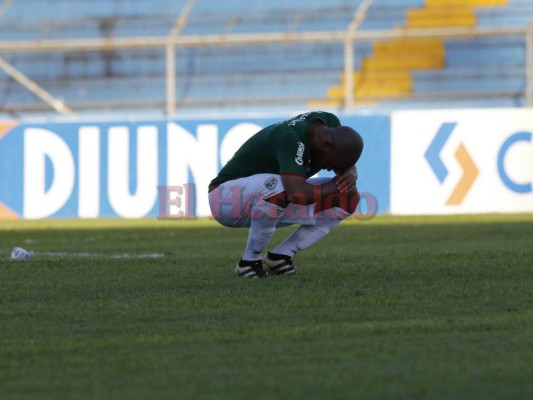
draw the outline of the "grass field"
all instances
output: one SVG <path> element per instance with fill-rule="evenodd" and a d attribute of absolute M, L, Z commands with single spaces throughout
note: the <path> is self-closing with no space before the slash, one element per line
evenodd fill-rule
<path fill-rule="evenodd" d="M 533 215 L 493 216 L 447 217 L 381 217 L 369 222 L 347 221 L 318 244 L 295 258 L 299 275 L 252 281 L 235 278 L 232 270 L 243 249 L 247 230 L 222 228 L 210 221 L 32 221 L 0 222 L 0 399 L 11 399 L 371 399 L 533 399 Z M 37 253 L 31 261 L 8 260 L 12 246 L 21 246 Z M 291 228 L 278 231 L 274 243 L 286 236 Z"/>

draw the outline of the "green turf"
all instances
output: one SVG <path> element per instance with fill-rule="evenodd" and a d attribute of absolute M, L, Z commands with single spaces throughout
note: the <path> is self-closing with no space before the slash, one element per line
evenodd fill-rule
<path fill-rule="evenodd" d="M 533 215 L 491 216 L 447 217 L 381 217 L 369 222 L 348 221 L 321 242 L 296 258 L 298 276 L 252 281 L 235 278 L 232 268 L 242 252 L 247 230 L 223 228 L 210 221 L 49 221 L 0 223 L 0 399 L 9 399 L 303 399 L 533 399 Z M 9 252 L 16 245 L 38 252 L 31 261 L 9 261 Z M 159 258 L 134 258 L 151 252 L 164 255 Z M 273 241 L 277 242 L 291 230 L 280 230 Z M 127 253 L 130 258 L 111 258 Z"/>

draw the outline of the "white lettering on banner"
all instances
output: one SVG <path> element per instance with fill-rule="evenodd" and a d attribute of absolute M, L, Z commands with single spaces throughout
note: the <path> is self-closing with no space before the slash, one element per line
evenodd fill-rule
<path fill-rule="evenodd" d="M 201 216 L 205 216 L 210 215 L 210 209 L 208 200 L 207 189 L 210 182 L 217 174 L 218 126 L 213 124 L 205 124 L 197 126 L 197 133 L 196 137 L 180 126 L 170 121 L 167 126 L 167 186 L 178 186 L 186 183 L 190 183 L 189 170 L 193 176 L 196 187 L 195 195 L 196 201 L 196 215 Z"/>
<path fill-rule="evenodd" d="M 108 193 L 110 205 L 119 216 L 127 218 L 136 218 L 145 216 L 154 206 L 157 198 L 158 170 L 158 132 L 156 126 L 142 126 L 137 129 L 137 142 L 136 193 L 131 196 L 129 186 L 130 175 L 129 166 L 129 129 L 125 127 L 109 127 L 108 148 Z"/>
<path fill-rule="evenodd" d="M 78 177 L 78 216 L 81 218 L 95 218 L 99 216 L 100 194 L 100 170 L 101 166 L 100 151 L 100 129 L 97 127 L 81 127 L 79 131 L 79 139 L 78 152 L 79 156 Z"/>
<path fill-rule="evenodd" d="M 531 187 L 533 180 L 533 147 L 531 139 L 533 128 L 533 109 L 493 110 L 481 110 L 400 111 L 392 114 L 391 159 L 391 214 L 442 214 L 496 212 L 533 212 L 533 194 Z"/>
<path fill-rule="evenodd" d="M 188 211 L 202 217 L 210 215 L 207 191 L 208 184 L 216 176 L 220 166 L 225 164 L 242 144 L 263 127 L 253 123 L 239 123 L 228 130 L 219 146 L 219 127 L 215 124 L 199 124 L 194 132 L 190 132 L 174 122 L 167 122 L 167 149 L 158 148 L 166 129 L 159 130 L 157 126 L 148 125 L 133 127 L 119 124 L 104 128 L 97 124 L 83 126 L 75 124 L 63 127 L 57 133 L 41 128 L 25 128 L 23 138 L 23 163 L 24 167 L 23 188 L 23 217 L 36 219 L 49 217 L 59 212 L 61 216 L 95 218 L 102 216 L 102 199 L 107 199 L 112 210 L 111 214 L 127 218 L 146 217 L 157 204 L 158 185 L 178 186 L 188 184 L 195 188 Z M 136 140 L 136 166 L 131 166 L 130 140 Z M 69 137 L 76 146 L 72 148 L 62 137 Z M 102 160 L 102 152 L 107 155 L 107 160 Z M 47 187 L 47 178 L 51 176 L 51 182 Z M 107 207 L 104 215 L 110 215 Z M 165 161 L 162 151 L 167 152 Z M 166 168 L 166 182 L 163 172 Z"/>
<path fill-rule="evenodd" d="M 239 148 L 242 144 L 260 130 L 263 128 L 257 124 L 249 123 L 242 123 L 235 126 L 229 130 L 225 136 L 220 148 L 220 160 L 222 167 L 232 158 L 234 154 Z"/>
<path fill-rule="evenodd" d="M 38 128 L 27 128 L 24 132 L 24 151 L 23 216 L 28 219 L 36 219 L 48 217 L 56 212 L 65 205 L 72 192 L 75 174 L 74 161 L 70 150 L 66 143 L 58 136 L 50 131 Z M 46 190 L 46 157 L 51 161 L 53 168 L 53 177 L 50 189 Z"/>

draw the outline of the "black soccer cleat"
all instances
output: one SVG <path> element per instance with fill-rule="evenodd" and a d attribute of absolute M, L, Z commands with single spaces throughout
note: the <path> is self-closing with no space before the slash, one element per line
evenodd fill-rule
<path fill-rule="evenodd" d="M 252 279 L 265 278 L 268 276 L 263 268 L 261 260 L 253 261 L 245 261 L 241 259 L 236 266 L 235 270 L 235 274 L 240 277 L 250 278 Z"/>
<path fill-rule="evenodd" d="M 292 258 L 289 256 L 278 254 L 268 252 L 266 256 L 263 259 L 263 266 L 268 273 L 272 275 L 292 275 L 297 273 L 292 262 Z"/>

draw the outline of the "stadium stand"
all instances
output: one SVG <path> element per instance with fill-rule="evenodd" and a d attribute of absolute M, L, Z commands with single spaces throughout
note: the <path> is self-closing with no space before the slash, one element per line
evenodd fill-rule
<path fill-rule="evenodd" d="M 519 106 L 524 104 L 525 35 L 496 37 L 393 39 L 376 42 L 358 41 L 355 46 L 354 65 L 354 92 L 357 104 L 390 108 L 467 105 L 480 106 Z M 317 43 L 179 47 L 176 53 L 176 93 L 178 110 L 268 109 L 322 107 L 342 107 L 344 96 L 343 76 L 343 43 Z M 164 113 L 166 88 L 165 51 L 164 47 L 147 49 L 120 49 L 92 51 L 1 52 L 0 56 L 24 74 L 77 112 Z M 0 9 L 0 42 L 31 40 L 101 38 L 164 37 L 168 35 L 186 1 L 156 0 L 152 1 L 98 0 L 87 2 L 63 0 L 17 0 L 4 2 Z M 345 31 L 362 0 L 307 0 L 281 1 L 235 0 L 224 2 L 198 0 L 192 9 L 181 36 L 238 33 Z M 528 26 L 533 12 L 533 2 L 521 0 L 374 0 L 358 30 L 365 31 L 413 28 Z M 50 107 L 8 76 L 0 72 L 0 111 L 5 115 L 20 115 L 26 112 L 51 112 Z"/>
<path fill-rule="evenodd" d="M 372 53 L 364 59 L 354 75 L 354 95 L 358 99 L 381 100 L 380 105 L 394 107 L 424 107 L 443 106 L 447 97 L 453 107 L 457 101 L 475 106 L 484 105 L 519 106 L 523 104 L 525 55 L 524 37 L 492 37 L 469 39 L 416 38 L 410 39 L 381 41 L 373 44 Z M 533 10 L 533 4 L 522 3 L 505 0 L 428 0 L 419 7 L 407 9 L 404 28 L 461 27 L 471 28 L 478 25 L 478 20 L 483 21 L 482 25 L 487 26 L 489 21 L 495 24 L 517 23 L 528 24 Z M 314 102 L 316 106 L 340 105 L 344 97 L 343 76 L 339 85 L 328 90 L 329 102 Z M 405 98 L 409 101 L 392 101 Z"/>

